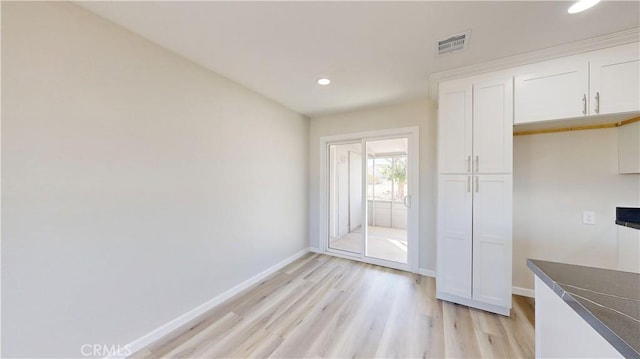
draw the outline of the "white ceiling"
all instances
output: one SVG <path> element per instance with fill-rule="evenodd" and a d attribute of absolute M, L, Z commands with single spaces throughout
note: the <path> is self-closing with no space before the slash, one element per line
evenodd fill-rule
<path fill-rule="evenodd" d="M 428 74 L 598 36 L 640 26 L 640 1 L 606 1 L 581 14 L 568 15 L 566 10 L 572 2 L 557 1 L 479 2 L 279 2 L 97 1 L 78 4 L 139 34 L 191 60 L 303 114 L 315 116 L 426 96 Z M 468 50 L 439 57 L 435 53 L 436 40 L 469 29 L 473 30 Z M 316 79 L 327 76 L 333 81 L 331 85 L 323 87 L 316 84 Z"/>

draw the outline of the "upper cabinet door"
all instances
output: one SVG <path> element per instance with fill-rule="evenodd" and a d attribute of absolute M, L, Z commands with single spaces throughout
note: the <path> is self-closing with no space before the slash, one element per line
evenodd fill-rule
<path fill-rule="evenodd" d="M 591 114 L 605 114 L 640 111 L 640 43 L 626 45 L 603 50 L 593 53 L 590 63 L 590 90 Z"/>
<path fill-rule="evenodd" d="M 473 170 L 476 173 L 512 173 L 513 123 L 513 78 L 505 79 L 475 83 L 473 87 Z"/>
<path fill-rule="evenodd" d="M 471 172 L 472 153 L 472 88 L 471 83 L 460 84 L 448 83 L 440 83 L 439 102 L 438 131 L 439 131 L 439 165 L 440 173 L 467 173 Z"/>
<path fill-rule="evenodd" d="M 588 70 L 589 64 L 586 59 L 579 57 L 568 59 L 560 61 L 554 61 L 537 64 L 533 73 L 529 73 L 515 77 L 515 114 L 514 123 L 517 124 L 567 118 L 584 116 L 588 114 L 589 90 L 589 75 Z"/>

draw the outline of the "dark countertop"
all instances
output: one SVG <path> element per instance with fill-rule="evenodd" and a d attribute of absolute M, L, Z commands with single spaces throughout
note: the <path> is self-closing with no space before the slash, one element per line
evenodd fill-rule
<path fill-rule="evenodd" d="M 528 267 L 577 313 L 626 358 L 640 358 L 640 274 L 552 262 L 529 259 L 527 263 Z"/>
<path fill-rule="evenodd" d="M 636 229 L 640 230 L 640 208 L 624 207 L 616 207 L 616 219 L 615 223 L 619 225 Z"/>

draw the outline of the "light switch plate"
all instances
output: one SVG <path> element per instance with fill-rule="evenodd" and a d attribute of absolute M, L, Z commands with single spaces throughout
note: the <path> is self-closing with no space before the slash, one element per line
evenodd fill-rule
<path fill-rule="evenodd" d="M 587 224 L 594 225 L 595 223 L 595 212 L 593 211 L 583 211 L 583 224 Z"/>

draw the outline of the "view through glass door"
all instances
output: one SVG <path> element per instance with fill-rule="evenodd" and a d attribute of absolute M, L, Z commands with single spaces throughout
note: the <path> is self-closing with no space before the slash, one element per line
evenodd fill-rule
<path fill-rule="evenodd" d="M 402 269 L 409 269 L 410 254 L 411 190 L 417 191 L 411 181 L 411 164 L 409 150 L 409 136 L 395 136 L 397 137 L 376 138 L 327 143 L 327 180 L 328 194 L 327 251 L 359 258 L 364 261 Z"/>
<path fill-rule="evenodd" d="M 409 205 L 407 166 L 408 148 L 408 138 L 366 141 L 367 157 L 367 229 L 365 239 L 366 256 L 401 263 L 408 263 L 407 222 L 407 216 Z"/>

